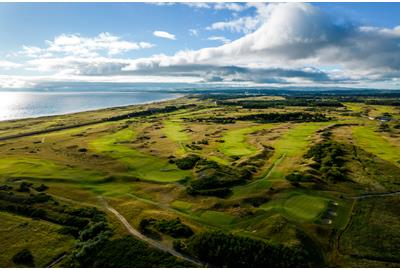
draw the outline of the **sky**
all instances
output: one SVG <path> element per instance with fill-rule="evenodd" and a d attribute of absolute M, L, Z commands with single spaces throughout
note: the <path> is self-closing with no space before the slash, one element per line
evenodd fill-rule
<path fill-rule="evenodd" d="M 0 89 L 39 89 L 44 85 L 53 85 L 61 88 L 78 83 L 98 85 L 102 83 L 124 84 L 147 83 L 182 83 L 207 85 L 286 87 L 339 87 L 400 89 L 400 3 L 238 3 L 230 2 L 156 3 L 0 3 Z"/>

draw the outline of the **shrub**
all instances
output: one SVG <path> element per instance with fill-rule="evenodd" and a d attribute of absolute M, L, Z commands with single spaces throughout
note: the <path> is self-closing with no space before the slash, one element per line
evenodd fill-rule
<path fill-rule="evenodd" d="M 187 240 L 187 246 L 184 251 L 196 257 L 202 261 L 208 263 L 214 267 L 311 267 L 321 263 L 321 256 L 313 251 L 314 245 L 307 239 L 302 239 L 301 243 L 305 243 L 308 245 L 294 246 L 286 246 L 278 244 L 272 244 L 264 241 L 237 235 L 225 233 L 220 231 L 198 233 Z M 179 248 L 183 249 L 183 245 L 179 244 Z"/>
<path fill-rule="evenodd" d="M 25 182 L 21 182 L 19 188 L 18 187 L 17 191 L 22 192 L 30 192 L 30 188 L 32 185 L 32 184 Z"/>
<path fill-rule="evenodd" d="M 34 258 L 31 252 L 27 249 L 23 249 L 12 257 L 12 261 L 16 264 L 18 264 L 28 266 L 33 266 Z"/>
<path fill-rule="evenodd" d="M 178 168 L 184 170 L 186 170 L 193 169 L 197 162 L 201 159 L 199 156 L 195 155 L 192 154 L 180 159 L 175 160 L 175 162 Z"/>
<path fill-rule="evenodd" d="M 43 184 L 41 184 L 41 185 L 35 188 L 34 189 L 39 192 L 42 192 L 48 189 L 48 186 L 47 186 Z"/>

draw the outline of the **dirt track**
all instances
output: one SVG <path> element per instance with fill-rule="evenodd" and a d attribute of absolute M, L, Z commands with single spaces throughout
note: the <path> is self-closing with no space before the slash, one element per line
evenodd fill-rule
<path fill-rule="evenodd" d="M 129 232 L 130 234 L 139 239 L 158 249 L 171 254 L 172 255 L 178 258 L 189 262 L 194 264 L 198 266 L 203 266 L 201 263 L 193 259 L 183 255 L 180 253 L 170 248 L 163 245 L 159 242 L 152 239 L 142 234 L 131 226 L 127 220 L 119 212 L 109 205 L 108 204 L 103 198 L 99 197 L 105 208 L 116 216 L 121 222 Z"/>

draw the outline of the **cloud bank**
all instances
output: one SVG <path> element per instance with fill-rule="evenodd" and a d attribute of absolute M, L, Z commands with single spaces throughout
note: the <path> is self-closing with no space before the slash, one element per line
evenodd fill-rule
<path fill-rule="evenodd" d="M 382 82 L 398 86 L 400 74 L 400 26 L 393 28 L 381 28 L 370 26 L 361 26 L 352 22 L 340 22 L 312 5 L 304 3 L 277 3 L 269 4 L 258 3 L 246 5 L 258 9 L 254 16 L 240 17 L 232 21 L 217 22 L 208 27 L 208 31 L 230 31 L 244 33 L 242 37 L 231 41 L 218 34 L 208 38 L 226 43 L 219 46 L 200 49 L 179 51 L 173 55 L 158 54 L 150 57 L 132 59 L 115 56 L 128 51 L 154 47 L 152 43 L 127 41 L 107 33 L 102 33 L 93 38 L 83 37 L 79 35 L 61 35 L 50 41 L 46 41 L 47 48 L 24 46 L 20 54 L 30 58 L 26 63 L 26 68 L 32 70 L 55 72 L 64 76 L 102 76 L 137 77 L 154 76 L 168 80 L 174 76 L 196 82 L 210 83 L 214 82 L 294 85 L 301 84 L 321 85 L 328 84 L 364 85 L 369 83 Z M 213 7 L 217 9 L 225 9 L 237 12 L 243 10 L 246 6 L 232 3 L 222 3 Z M 153 31 L 154 36 L 176 41 L 176 36 L 166 31 Z M 211 8 L 210 3 L 193 3 L 193 8 Z M 13 63 L 1 61 L 0 68 L 13 68 Z M 193 35 L 198 35 L 197 31 L 191 31 Z"/>

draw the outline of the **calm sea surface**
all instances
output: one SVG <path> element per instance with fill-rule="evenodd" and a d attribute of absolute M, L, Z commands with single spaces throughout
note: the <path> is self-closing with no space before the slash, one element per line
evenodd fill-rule
<path fill-rule="evenodd" d="M 17 119 L 53 115 L 70 113 L 105 108 L 135 104 L 139 104 L 175 98 L 181 96 L 177 94 L 154 92 L 147 92 L 72 92 L 66 93 L 54 92 L 50 93 L 28 92 L 0 92 L 0 121 L 5 120 Z"/>

